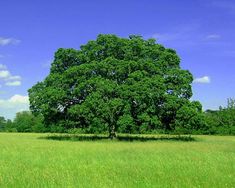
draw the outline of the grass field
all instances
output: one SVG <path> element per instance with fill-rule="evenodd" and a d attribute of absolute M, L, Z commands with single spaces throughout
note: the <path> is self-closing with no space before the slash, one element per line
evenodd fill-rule
<path fill-rule="evenodd" d="M 103 187 L 180 187 L 217 187 L 221 188 L 226 187 L 235 187 L 235 137 L 229 136 L 197 136 L 195 141 L 191 142 L 175 141 L 170 141 L 126 142 L 105 140 L 97 141 L 59 141 L 53 140 L 37 139 L 47 134 L 0 133 L 0 187 L 43 187 Z"/>

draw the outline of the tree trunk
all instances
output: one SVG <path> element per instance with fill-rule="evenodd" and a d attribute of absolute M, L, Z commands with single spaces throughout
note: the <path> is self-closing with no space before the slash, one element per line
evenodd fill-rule
<path fill-rule="evenodd" d="M 115 125 L 112 125 L 109 132 L 109 138 L 112 139 L 116 138 L 115 127 Z"/>

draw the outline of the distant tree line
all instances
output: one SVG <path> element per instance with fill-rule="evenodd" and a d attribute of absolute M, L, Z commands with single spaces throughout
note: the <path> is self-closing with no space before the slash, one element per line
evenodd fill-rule
<path fill-rule="evenodd" d="M 223 108 L 224 107 L 220 107 L 219 110 L 208 110 L 204 112 L 205 120 L 206 124 L 202 131 L 203 134 L 212 134 L 231 135 L 235 135 L 235 99 L 229 98 L 227 102 L 227 107 Z"/>
<path fill-rule="evenodd" d="M 8 119 L 7 120 L 3 117 L 0 117 L 0 131 L 3 132 L 47 132 L 49 131 L 50 133 L 50 130 L 46 130 L 43 121 L 43 117 L 41 116 L 35 116 L 29 111 L 24 111 L 22 112 L 18 112 L 16 115 L 16 116 L 13 121 Z"/>
<path fill-rule="evenodd" d="M 167 131 L 163 129 L 156 129 L 156 128 L 145 130 L 147 129 L 142 129 L 136 130 L 132 132 L 127 132 L 127 130 L 123 128 L 118 130 L 118 133 L 147 133 L 154 134 L 159 133 L 163 134 L 167 133 L 172 134 L 195 134 L 218 135 L 235 135 L 235 100 L 230 98 L 228 102 L 226 107 L 222 107 L 218 110 L 207 110 L 202 113 L 201 120 L 203 122 L 199 123 L 203 126 L 197 126 L 197 121 L 195 121 L 193 127 L 186 124 L 179 126 L 173 131 Z M 15 118 L 13 121 L 7 120 L 3 117 L 0 117 L 0 131 L 3 132 L 49 132 L 72 133 L 108 133 L 106 129 L 102 129 L 103 125 L 99 125 L 102 127 L 93 127 L 93 129 L 87 128 L 76 128 L 76 127 L 68 129 L 62 126 L 59 127 L 54 125 L 54 126 L 47 127 L 44 123 L 42 116 L 35 116 L 29 111 L 25 111 L 17 113 Z M 125 126 L 129 126 L 127 121 Z M 187 118 L 186 116 L 181 118 Z M 188 112 L 188 116 L 190 115 Z"/>

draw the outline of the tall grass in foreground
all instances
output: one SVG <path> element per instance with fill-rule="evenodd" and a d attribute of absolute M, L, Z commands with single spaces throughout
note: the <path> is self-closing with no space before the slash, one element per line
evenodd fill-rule
<path fill-rule="evenodd" d="M 94 141 L 82 141 L 73 142 L 42 139 L 37 138 L 49 135 L 45 134 L 38 134 L 0 133 L 0 187 L 86 187 L 181 187 L 235 187 L 235 137 L 229 136 L 198 136 L 195 142 L 166 141 L 132 142 L 122 142 L 106 140 Z"/>

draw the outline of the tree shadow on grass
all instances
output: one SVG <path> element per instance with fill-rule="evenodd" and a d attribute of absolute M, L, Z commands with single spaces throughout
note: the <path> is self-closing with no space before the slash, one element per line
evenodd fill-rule
<path fill-rule="evenodd" d="M 126 141 L 130 142 L 137 141 L 145 142 L 146 141 L 184 141 L 186 142 L 191 141 L 195 141 L 195 138 L 190 136 L 190 135 L 148 135 L 117 135 L 117 137 L 113 139 L 111 139 L 106 135 L 89 135 L 65 134 L 52 134 L 45 136 L 39 138 L 42 139 L 54 140 L 63 141 L 88 141 L 107 140 Z"/>

